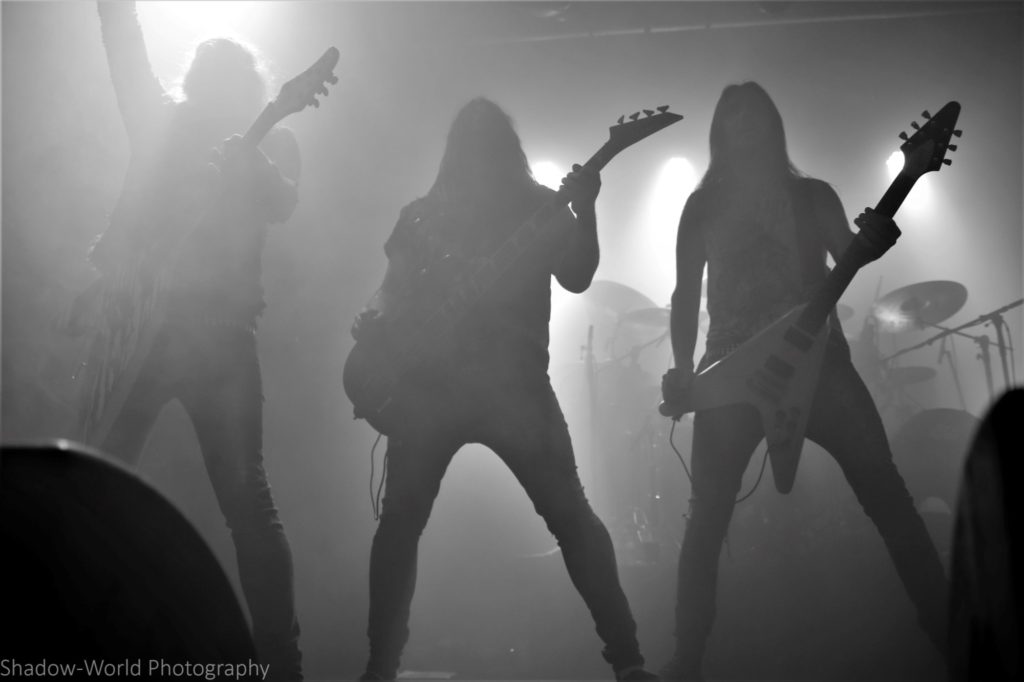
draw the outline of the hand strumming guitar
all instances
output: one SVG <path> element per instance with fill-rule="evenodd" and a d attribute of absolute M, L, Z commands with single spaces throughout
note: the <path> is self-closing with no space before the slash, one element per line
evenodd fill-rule
<path fill-rule="evenodd" d="M 663 403 L 659 410 L 664 415 L 677 420 L 684 414 L 693 410 L 690 405 L 690 391 L 694 376 L 693 369 L 677 368 L 671 368 L 664 374 L 661 384 Z"/>

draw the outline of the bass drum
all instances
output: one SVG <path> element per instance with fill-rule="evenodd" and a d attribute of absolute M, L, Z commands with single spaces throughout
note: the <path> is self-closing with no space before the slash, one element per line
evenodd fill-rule
<path fill-rule="evenodd" d="M 922 411 L 910 418 L 897 432 L 891 443 L 895 461 L 915 502 L 920 506 L 931 498 L 938 498 L 950 511 L 955 507 L 961 473 L 966 455 L 980 421 L 968 412 L 954 409 L 940 408 Z"/>

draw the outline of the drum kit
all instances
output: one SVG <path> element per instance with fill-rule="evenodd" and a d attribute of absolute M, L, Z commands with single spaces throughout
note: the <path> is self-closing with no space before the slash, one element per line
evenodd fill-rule
<path fill-rule="evenodd" d="M 689 498 L 689 482 L 679 473 L 679 482 L 671 475 L 668 431 L 672 423 L 657 416 L 661 374 L 671 365 L 670 308 L 657 306 L 651 299 L 625 284 L 607 280 L 595 281 L 583 297 L 590 323 L 586 345 L 580 348 L 581 361 L 573 364 L 585 378 L 589 417 L 591 450 L 597 464 L 598 497 L 604 496 L 619 553 L 640 563 L 656 560 L 660 544 L 679 541 L 678 529 L 666 527 L 678 510 L 664 505 Z M 1024 298 L 955 327 L 941 326 L 963 308 L 967 299 L 967 287 L 955 281 L 926 281 L 898 288 L 877 299 L 867 312 L 860 336 L 847 336 L 853 361 L 872 393 L 888 430 L 896 461 L 919 505 L 935 497 L 946 507 L 953 508 L 959 470 L 977 421 L 967 410 L 954 355 L 950 350 L 952 336 L 967 338 L 977 344 L 989 390 L 994 395 L 991 348 L 998 350 L 1006 386 L 1012 385 L 1010 352 L 1003 313 L 1024 303 Z M 962 409 L 926 408 L 914 399 L 912 387 L 924 388 L 938 376 L 937 368 L 922 365 L 902 366 L 894 362 L 909 352 L 939 343 L 938 364 L 949 368 Z M 884 335 L 896 343 L 921 330 L 935 332 L 928 338 L 885 356 L 880 351 L 880 337 Z M 685 419 L 676 424 L 675 445 L 688 451 L 693 423 Z M 708 332 L 707 298 L 702 298 L 699 325 L 701 334 Z M 992 324 L 997 339 L 965 331 L 986 324 Z M 854 308 L 841 303 L 835 309 L 840 321 L 853 318 Z"/>

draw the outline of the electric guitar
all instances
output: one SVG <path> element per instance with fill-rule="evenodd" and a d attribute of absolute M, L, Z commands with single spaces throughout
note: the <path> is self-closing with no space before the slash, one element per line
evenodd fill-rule
<path fill-rule="evenodd" d="M 659 408 L 662 415 L 677 419 L 687 412 L 741 403 L 750 404 L 758 410 L 764 430 L 776 486 L 780 493 L 788 493 L 793 486 L 829 331 L 825 321 L 857 271 L 870 261 L 868 247 L 856 236 L 810 301 L 793 309 L 731 353 L 694 376 L 685 404 L 662 402 Z M 960 111 L 960 104 L 951 100 L 933 117 L 925 110 L 925 124 L 912 123 L 915 133 L 911 136 L 901 133 L 904 166 L 875 207 L 876 212 L 892 218 L 918 179 L 926 173 L 952 163 L 945 156 L 947 151 L 956 151 L 956 146 L 949 143 L 952 135 L 960 136 L 961 131 L 953 129 Z"/>
<path fill-rule="evenodd" d="M 383 315 L 376 333 L 361 334 L 346 361 L 343 374 L 343 386 L 354 407 L 354 418 L 364 418 L 379 432 L 388 436 L 405 412 L 395 401 L 401 397 L 403 383 L 409 374 L 428 366 L 442 367 L 444 352 L 456 324 L 467 312 L 545 233 L 549 223 L 569 202 L 569 197 L 560 190 L 530 218 L 515 229 L 510 237 L 487 258 L 478 259 L 454 277 L 444 271 L 449 265 L 440 261 L 432 270 L 419 274 L 425 282 L 445 281 L 444 294 L 436 304 L 429 306 L 411 305 L 395 314 Z M 609 138 L 583 166 L 599 171 L 620 152 L 647 137 L 682 119 L 681 115 L 669 112 L 667 106 L 629 115 L 629 122 L 623 116 L 609 130 Z"/>
<path fill-rule="evenodd" d="M 97 446 L 104 442 L 136 381 L 164 321 L 166 298 L 166 278 L 188 240 L 187 231 L 173 248 L 162 267 L 155 270 L 140 262 L 122 263 L 115 271 L 99 280 L 90 295 L 96 297 L 98 310 L 95 333 L 87 359 L 74 379 L 81 382 L 82 402 L 79 426 L 83 442 Z M 339 51 L 332 46 L 310 67 L 284 84 L 275 98 L 267 104 L 242 137 L 242 144 L 257 146 L 278 121 L 309 106 L 320 107 L 316 95 L 327 95 L 326 83 L 337 83 L 333 71 L 339 59 Z"/>

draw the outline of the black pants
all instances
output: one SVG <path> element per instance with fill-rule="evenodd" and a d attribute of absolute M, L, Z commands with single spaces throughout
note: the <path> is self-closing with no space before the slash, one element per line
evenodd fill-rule
<path fill-rule="evenodd" d="M 936 550 L 894 464 L 884 429 L 870 394 L 851 363 L 848 349 L 829 343 L 808 427 L 808 437 L 826 449 L 836 460 L 862 506 L 879 531 L 908 594 L 916 608 L 922 628 L 940 650 L 945 650 L 947 581 Z M 734 405 L 697 412 L 694 422 L 691 511 L 681 550 L 678 569 L 676 619 L 677 659 L 692 671 L 698 669 L 715 615 L 716 583 L 720 551 L 746 467 L 763 434 L 759 415 L 751 405 Z M 710 364 L 708 357 L 700 365 Z"/>
<path fill-rule="evenodd" d="M 167 326 L 159 335 L 122 411 L 101 448 L 129 464 L 136 465 L 149 432 L 165 403 L 176 398 L 181 402 L 193 424 L 215 495 L 234 539 L 241 585 L 250 610 L 254 639 L 261 662 L 271 665 L 270 678 L 293 679 L 301 676 L 301 655 L 298 648 L 299 628 L 294 608 L 292 556 L 265 474 L 262 457 L 262 387 L 254 332 L 240 327 L 176 324 Z"/>
<path fill-rule="evenodd" d="M 566 422 L 545 375 L 539 381 L 508 383 L 466 390 L 456 394 L 431 394 L 428 390 L 415 402 L 418 406 L 400 431 L 388 440 L 386 490 L 380 519 L 371 550 L 369 627 L 370 659 L 366 669 L 389 679 L 395 675 L 408 634 L 409 613 L 415 585 L 418 541 L 426 524 L 445 471 L 457 450 L 467 443 L 478 442 L 492 449 L 511 469 L 558 542 L 572 582 L 585 601 L 595 621 L 597 633 L 605 643 L 604 658 L 617 670 L 643 663 L 635 635 L 636 627 L 620 584 L 612 544 L 606 528 L 591 509 L 579 479 Z"/>

